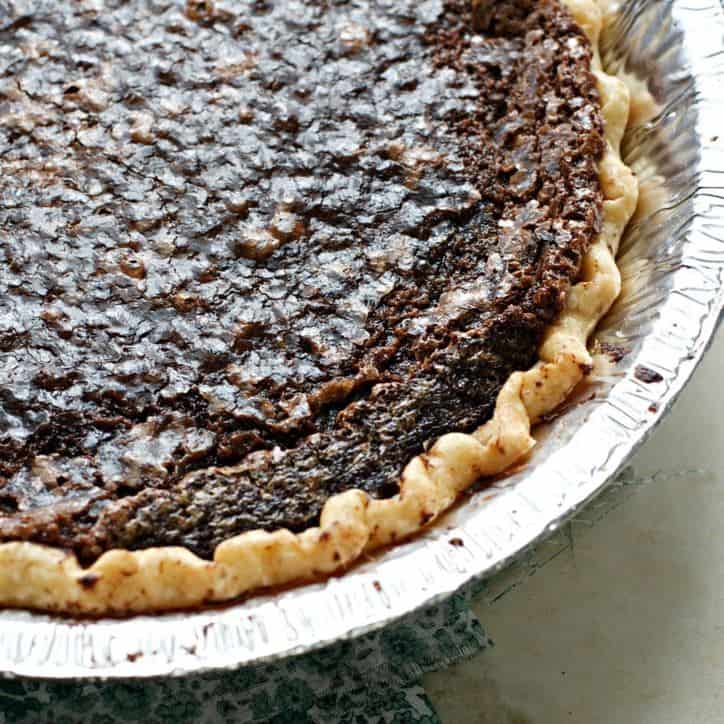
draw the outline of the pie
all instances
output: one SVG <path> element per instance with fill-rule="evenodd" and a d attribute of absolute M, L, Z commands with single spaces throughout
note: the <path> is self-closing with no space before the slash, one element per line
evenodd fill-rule
<path fill-rule="evenodd" d="M 636 182 L 618 155 L 630 103 L 624 83 L 603 73 L 597 51 L 602 11 L 593 0 L 167 0 L 118 2 L 13 0 L 0 19 L 0 255 L 0 604 L 81 613 L 125 613 L 187 607 L 234 598 L 247 591 L 338 572 L 368 551 L 405 539 L 438 517 L 471 485 L 524 459 L 535 445 L 530 426 L 561 403 L 592 367 L 586 341 L 621 286 L 614 258 L 619 238 L 636 204 Z"/>

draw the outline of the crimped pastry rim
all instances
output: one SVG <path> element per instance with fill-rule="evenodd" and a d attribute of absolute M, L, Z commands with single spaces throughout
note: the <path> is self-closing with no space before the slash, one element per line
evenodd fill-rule
<path fill-rule="evenodd" d="M 34 543 L 14 542 L 0 544 L 0 605 L 80 614 L 125 614 L 186 608 L 232 599 L 257 589 L 307 580 L 330 574 L 354 563 L 361 555 L 411 536 L 448 509 L 462 492 L 482 477 L 502 473 L 527 455 L 535 445 L 530 426 L 561 404 L 592 368 L 592 358 L 586 346 L 588 337 L 620 293 L 621 278 L 614 258 L 624 229 L 636 207 L 639 189 L 635 178 L 620 158 L 620 143 L 628 121 L 630 98 L 625 83 L 603 72 L 598 49 L 605 0 L 562 0 L 588 36 L 594 50 L 593 70 L 600 93 L 607 149 L 598 167 L 604 199 L 602 231 L 583 259 L 582 280 L 570 289 L 564 310 L 546 334 L 539 351 L 540 360 L 530 371 L 513 373 L 499 394 L 493 419 L 471 434 L 453 433 L 442 436 L 429 451 L 414 458 L 402 471 L 399 494 L 383 501 L 370 498 L 360 490 L 350 490 L 327 499 L 318 526 L 295 535 L 287 530 L 246 532 L 218 544 L 212 561 L 203 560 L 182 547 L 158 547 L 139 551 L 113 550 L 106 552 L 88 569 L 82 568 L 73 553 Z"/>

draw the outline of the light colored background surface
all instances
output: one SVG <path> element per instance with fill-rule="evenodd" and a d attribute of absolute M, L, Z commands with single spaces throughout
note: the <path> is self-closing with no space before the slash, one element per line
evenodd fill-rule
<path fill-rule="evenodd" d="M 426 686 L 445 724 L 720 724 L 724 722 L 724 442 L 722 370 L 724 366 L 724 330 L 673 411 L 632 462 L 638 476 L 664 471 L 593 527 L 574 526 L 573 547 L 494 604 L 480 603 L 475 611 L 497 646 L 473 660 L 427 679 Z"/>

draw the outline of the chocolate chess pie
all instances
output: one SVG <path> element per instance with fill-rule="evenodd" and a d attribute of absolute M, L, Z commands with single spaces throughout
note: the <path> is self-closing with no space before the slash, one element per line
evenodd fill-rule
<path fill-rule="evenodd" d="M 340 571 L 365 552 L 403 539 L 435 519 L 470 485 L 521 460 L 534 446 L 530 425 L 561 403 L 592 366 L 586 339 L 619 292 L 615 247 L 636 202 L 636 182 L 617 154 L 629 110 L 626 88 L 601 70 L 597 49 L 602 10 L 593 0 L 10 0 L 0 18 L 0 604 L 87 613 L 162 610 L 230 599 L 250 590 Z"/>

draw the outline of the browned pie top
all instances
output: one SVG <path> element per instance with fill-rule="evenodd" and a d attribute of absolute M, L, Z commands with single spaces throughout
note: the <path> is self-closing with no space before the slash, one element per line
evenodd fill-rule
<path fill-rule="evenodd" d="M 222 539 L 253 528 L 301 530 L 315 523 L 328 496 L 355 487 L 378 497 L 394 494 L 403 464 L 443 431 L 472 429 L 490 417 L 498 391 L 511 372 L 532 365 L 543 329 L 552 321 L 601 221 L 597 163 L 602 151 L 602 126 L 587 40 L 555 0 L 480 1 L 474 22 L 466 0 L 282 0 L 176 1 L 11 0 L 0 23 L 0 539 L 44 542 L 75 550 L 85 562 L 108 548 L 179 544 L 207 557 Z"/>

